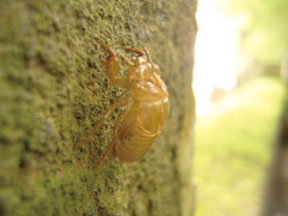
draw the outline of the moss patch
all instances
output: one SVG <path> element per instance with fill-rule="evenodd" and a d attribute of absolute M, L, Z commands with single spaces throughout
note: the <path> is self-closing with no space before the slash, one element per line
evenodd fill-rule
<path fill-rule="evenodd" d="M 192 49 L 195 33 L 195 3 L 184 0 L 164 1 L 127 1 L 123 0 L 107 1 L 84 0 L 80 1 L 68 0 L 55 1 L 49 0 L 37 1 L 3 0 L 0 4 L 0 102 L 0 215 L 54 215 L 115 215 L 158 215 L 173 216 L 181 214 L 180 178 L 177 169 L 177 147 L 183 131 L 188 125 L 184 120 L 191 109 L 191 86 Z M 171 103 L 169 120 L 165 132 L 157 140 L 147 155 L 140 161 L 133 164 L 125 164 L 114 158 L 108 159 L 102 169 L 95 169 L 95 163 L 112 138 L 112 130 L 115 114 L 95 135 L 83 148 L 81 152 L 73 149 L 74 144 L 88 132 L 101 117 L 113 100 L 123 91 L 107 83 L 99 57 L 106 55 L 94 38 L 100 39 L 115 49 L 121 45 L 143 49 L 146 45 L 151 53 L 154 62 L 159 65 L 169 89 Z"/>

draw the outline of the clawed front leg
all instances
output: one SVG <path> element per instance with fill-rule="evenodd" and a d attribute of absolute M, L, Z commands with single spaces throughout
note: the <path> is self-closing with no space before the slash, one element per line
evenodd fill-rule
<path fill-rule="evenodd" d="M 145 53 L 141 50 L 136 48 L 132 48 L 121 46 L 119 47 L 122 48 L 126 50 L 127 51 L 133 52 L 137 53 L 142 56 L 146 56 Z"/>
<path fill-rule="evenodd" d="M 128 89 L 130 87 L 130 83 L 127 77 L 118 77 L 118 74 L 120 70 L 120 62 L 115 53 L 111 48 L 101 42 L 102 43 L 100 43 L 104 50 L 108 52 L 109 54 L 109 55 L 106 59 L 102 59 L 102 62 L 105 64 L 106 70 L 105 72 L 108 79 L 112 84 L 119 87 Z"/>
<path fill-rule="evenodd" d="M 122 48 L 126 50 L 127 51 L 134 52 L 142 56 L 145 56 L 146 57 L 148 62 L 152 62 L 150 54 L 147 48 L 145 46 L 145 52 L 142 51 L 142 50 L 135 48 L 131 48 L 122 46 L 119 48 Z"/>

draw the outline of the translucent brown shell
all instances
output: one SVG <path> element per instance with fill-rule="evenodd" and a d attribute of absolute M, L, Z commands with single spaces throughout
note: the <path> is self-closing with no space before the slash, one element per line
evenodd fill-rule
<path fill-rule="evenodd" d="M 116 99 L 106 112 L 103 117 L 96 125 L 89 134 L 84 137 L 77 145 L 78 149 L 83 144 L 103 125 L 105 121 L 113 112 L 118 106 L 123 108 L 116 120 L 114 126 L 114 133 L 113 138 L 104 154 L 100 158 L 97 163 L 97 167 L 101 164 L 112 149 L 122 162 L 133 162 L 139 160 L 149 149 L 155 139 L 162 131 L 167 119 L 169 105 L 168 98 L 168 92 L 165 84 L 160 77 L 160 71 L 158 66 L 153 64 L 150 56 L 147 50 L 143 51 L 136 48 L 132 48 L 120 47 L 126 50 L 138 54 L 131 61 L 126 57 L 121 55 L 122 59 L 128 64 L 127 77 L 119 77 L 118 74 L 120 70 L 120 61 L 113 50 L 105 44 L 101 43 L 102 48 L 110 54 L 106 59 L 102 60 L 105 66 L 105 72 L 109 82 L 118 87 L 126 89 L 125 93 Z"/>

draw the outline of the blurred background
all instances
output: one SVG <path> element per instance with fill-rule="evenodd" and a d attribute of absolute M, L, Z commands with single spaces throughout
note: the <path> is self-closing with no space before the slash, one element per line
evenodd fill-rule
<path fill-rule="evenodd" d="M 287 155 L 281 153 L 287 144 L 287 129 L 288 119 L 285 113 L 285 100 L 287 96 L 288 60 L 288 0 L 278 0 L 270 1 L 256 0 L 252 1 L 246 0 L 199 0 L 197 18 L 199 29 L 196 42 L 193 88 L 196 96 L 196 108 L 197 116 L 195 142 L 194 182 L 196 186 L 196 193 L 197 203 L 196 216 L 204 216 L 211 215 L 215 216 L 230 215 L 235 216 L 270 215 L 281 216 L 288 215 L 288 170 Z"/>

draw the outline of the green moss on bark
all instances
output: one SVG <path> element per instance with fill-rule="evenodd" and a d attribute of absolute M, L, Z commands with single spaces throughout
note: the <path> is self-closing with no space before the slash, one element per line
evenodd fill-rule
<path fill-rule="evenodd" d="M 66 0 L 56 1 L 48 0 L 38 1 L 2 0 L 0 4 L 0 132 L 0 215 L 62 215 L 134 215 L 149 216 L 190 215 L 191 211 L 183 201 L 183 197 L 190 193 L 190 154 L 186 157 L 180 156 L 181 151 L 191 153 L 191 147 L 186 137 L 189 133 L 194 102 L 191 93 L 193 54 L 196 26 L 194 18 L 195 8 L 195 1 L 182 0 L 138 1 Z M 122 90 L 108 84 L 99 57 L 107 55 L 96 42 L 95 36 L 114 48 L 124 46 L 142 48 L 147 47 L 151 53 L 154 62 L 160 66 L 163 78 L 168 86 L 171 104 L 169 117 L 165 131 L 156 141 L 147 155 L 141 161 L 128 165 L 112 157 L 106 160 L 104 168 L 95 169 L 95 163 L 108 144 L 112 137 L 113 122 L 117 113 L 109 120 L 83 148 L 81 152 L 73 149 L 74 144 L 88 132 L 102 116 L 113 100 L 121 94 Z"/>

